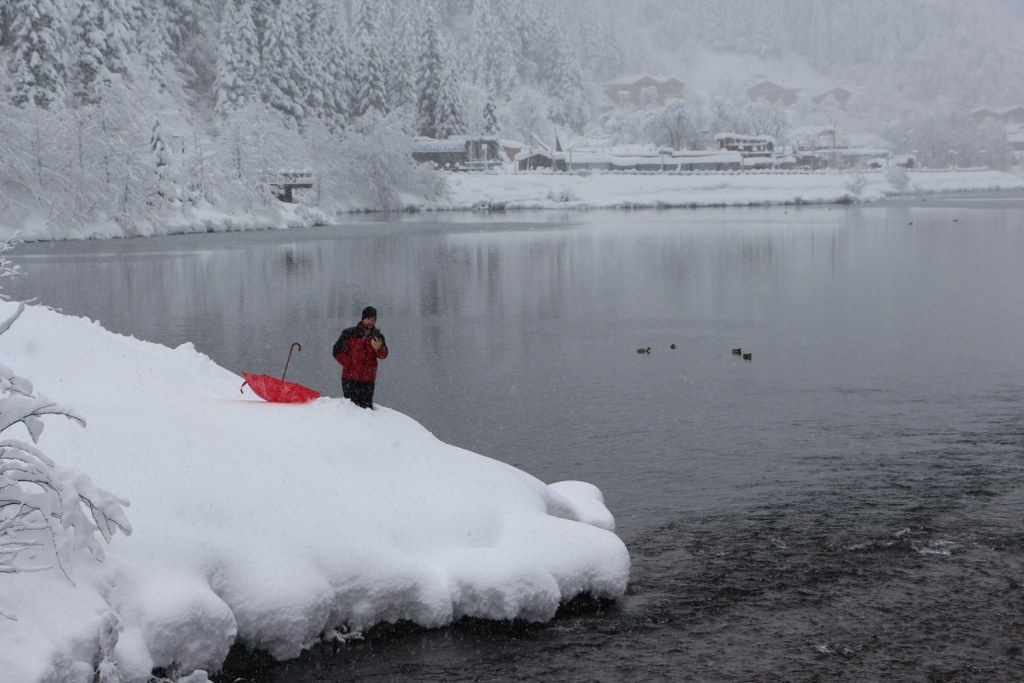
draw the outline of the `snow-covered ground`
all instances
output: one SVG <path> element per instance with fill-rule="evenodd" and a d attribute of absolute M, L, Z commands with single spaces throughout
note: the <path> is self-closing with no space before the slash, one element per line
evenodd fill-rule
<path fill-rule="evenodd" d="M 863 173 L 863 187 L 858 187 L 857 177 L 849 173 L 702 173 L 674 175 L 662 174 L 596 173 L 589 175 L 535 172 L 521 173 L 466 173 L 449 175 L 449 200 L 432 205 L 439 209 L 566 209 L 655 208 L 878 201 L 894 195 L 965 191 L 1024 190 L 1024 178 L 998 171 L 921 171 L 908 173 L 908 185 L 902 190 L 894 187 L 884 172 Z"/>
<path fill-rule="evenodd" d="M 89 222 L 83 225 L 67 225 L 40 218 L 28 220 L 25 226 L 17 230 L 0 222 L 0 239 L 9 239 L 17 233 L 19 238 L 28 241 L 91 239 L 195 233 L 292 228 L 326 224 L 332 222 L 331 216 L 321 210 L 303 205 L 274 202 L 266 212 L 230 213 L 207 206 L 188 209 L 159 219 L 135 222 L 129 231 L 113 220 L 102 220 Z"/>
<path fill-rule="evenodd" d="M 39 447 L 60 465 L 86 470 L 97 484 L 130 501 L 131 537 L 115 536 L 103 564 L 78 554 L 70 570 L 73 584 L 55 569 L 39 573 L 0 574 L 0 612 L 18 617 L 15 622 L 0 616 L 0 679 L 7 681 L 93 680 L 103 630 L 120 630 L 113 656 L 123 680 L 146 680 L 154 666 L 177 671 L 216 670 L 235 640 L 290 659 L 334 629 L 358 631 L 380 621 L 408 620 L 432 628 L 462 618 L 550 620 L 560 602 L 582 593 L 616 598 L 625 591 L 631 560 L 597 488 L 577 481 L 546 485 L 517 468 L 441 442 L 411 418 L 386 408 L 365 412 L 343 399 L 325 398 L 306 405 L 272 405 L 238 391 L 242 380 L 187 345 L 173 349 L 116 335 L 87 320 L 31 306 L 0 340 L 0 359 L 51 398 L 75 407 L 89 421 L 85 429 L 58 419 L 48 422 Z M 0 318 L 11 315 L 16 306 L 3 302 Z"/>

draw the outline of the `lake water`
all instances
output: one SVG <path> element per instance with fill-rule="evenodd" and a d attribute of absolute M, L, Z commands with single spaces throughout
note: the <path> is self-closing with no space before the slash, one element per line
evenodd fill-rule
<path fill-rule="evenodd" d="M 279 665 L 236 651 L 226 676 L 279 681 L 363 678 L 727 679 L 900 678 L 942 680 L 1022 678 L 1024 669 L 1024 195 L 929 198 L 870 206 L 378 217 L 318 229 L 21 246 L 15 254 L 27 274 L 4 284 L 6 293 L 98 319 L 110 329 L 174 346 L 188 340 L 230 370 L 280 373 L 291 341 L 303 343 L 288 376 L 332 395 L 341 393 L 330 345 L 366 304 L 376 305 L 392 354 L 381 366 L 376 401 L 410 414 L 446 441 L 516 464 L 546 481 L 581 479 L 600 485 L 634 561 L 630 590 L 620 603 L 565 611 L 550 624 L 499 626 L 466 621 L 446 630 L 388 629 L 335 651 L 320 649 Z M 734 346 L 754 354 L 749 364 L 729 352 Z"/>

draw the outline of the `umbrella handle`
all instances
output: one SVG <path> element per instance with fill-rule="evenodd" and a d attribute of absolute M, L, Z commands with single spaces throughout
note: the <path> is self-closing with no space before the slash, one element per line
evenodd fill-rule
<path fill-rule="evenodd" d="M 294 342 L 290 347 L 283 374 L 281 379 L 284 380 L 286 375 L 292 353 L 295 350 L 296 346 L 300 352 L 302 349 L 300 342 Z"/>
<path fill-rule="evenodd" d="M 243 382 L 240 387 L 240 394 L 243 394 L 244 396 L 244 388 L 247 384 L 247 381 L 243 381 Z"/>

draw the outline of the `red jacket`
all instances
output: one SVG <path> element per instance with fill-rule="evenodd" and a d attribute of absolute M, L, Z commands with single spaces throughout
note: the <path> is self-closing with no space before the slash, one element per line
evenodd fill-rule
<path fill-rule="evenodd" d="M 388 355 L 388 349 L 383 335 L 375 328 L 365 328 L 360 324 L 343 331 L 333 347 L 333 354 L 338 363 L 342 364 L 342 379 L 369 382 L 375 382 L 376 376 L 378 359 L 385 359 Z M 382 344 L 380 350 L 374 350 L 371 344 L 371 340 L 375 335 Z"/>

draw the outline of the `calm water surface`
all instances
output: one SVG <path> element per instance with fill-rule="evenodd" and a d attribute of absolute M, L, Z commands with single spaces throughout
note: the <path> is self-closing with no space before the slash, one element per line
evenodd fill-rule
<path fill-rule="evenodd" d="M 22 246 L 19 252 L 26 275 L 5 285 L 7 292 L 101 320 L 109 329 L 172 345 L 188 341 L 233 371 L 280 372 L 290 341 L 305 345 L 288 376 L 332 395 L 341 393 L 330 344 L 367 303 L 376 305 L 393 354 L 381 366 L 377 402 L 411 414 L 444 440 L 514 463 L 547 481 L 582 479 L 601 486 L 634 561 L 630 591 L 618 605 L 566 611 L 550 624 L 501 626 L 467 622 L 442 630 L 392 629 L 334 651 L 322 649 L 281 665 L 236 653 L 228 676 L 278 681 L 362 678 L 733 679 L 895 678 L 920 680 L 1021 679 L 1024 668 L 1024 196 L 1001 194 L 855 207 L 427 216 L 354 220 L 339 226 L 305 230 Z M 754 354 L 750 364 L 730 355 L 736 345 Z"/>

